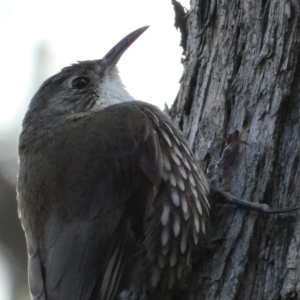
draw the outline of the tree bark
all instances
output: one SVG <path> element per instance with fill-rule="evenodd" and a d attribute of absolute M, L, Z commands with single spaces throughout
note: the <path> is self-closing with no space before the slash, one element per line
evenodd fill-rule
<path fill-rule="evenodd" d="M 176 14 L 176 25 L 182 32 L 182 44 L 185 56 L 185 68 L 178 96 L 171 110 L 172 117 L 186 135 L 202 167 L 210 177 L 219 182 L 225 190 L 236 197 L 250 202 L 265 203 L 272 207 L 292 207 L 300 204 L 300 166 L 299 162 L 300 144 L 300 58 L 299 1 L 295 0 L 192 0 L 190 11 L 184 13 L 179 4 L 173 0 Z M 207 240 L 194 255 L 194 262 L 184 299 L 226 300 L 231 299 L 251 300 L 300 299 L 300 222 L 299 213 L 271 214 L 258 213 L 220 202 L 220 197 L 212 193 L 211 228 L 207 235 Z M 223 150 L 232 145 L 229 155 Z"/>

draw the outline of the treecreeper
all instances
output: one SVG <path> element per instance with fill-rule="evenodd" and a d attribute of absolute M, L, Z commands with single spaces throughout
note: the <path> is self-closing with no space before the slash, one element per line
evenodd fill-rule
<path fill-rule="evenodd" d="M 132 32 L 112 48 L 101 60 L 83 61 L 67 67 L 45 81 L 33 97 L 23 121 L 22 130 L 19 141 L 19 168 L 17 195 L 19 214 L 26 236 L 28 256 L 28 281 L 32 299 L 45 300 L 105 300 L 170 299 L 173 291 L 189 270 L 191 253 L 204 233 L 210 205 L 207 199 L 209 188 L 204 173 L 200 170 L 184 136 L 167 115 L 153 105 L 133 99 L 122 84 L 116 65 L 123 53 L 148 27 L 143 27 Z"/>

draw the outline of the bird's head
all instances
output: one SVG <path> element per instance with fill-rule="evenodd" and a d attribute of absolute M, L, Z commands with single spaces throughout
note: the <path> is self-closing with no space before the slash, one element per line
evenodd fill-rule
<path fill-rule="evenodd" d="M 133 99 L 123 85 L 118 73 L 116 65 L 121 56 L 127 49 L 148 27 L 142 27 L 129 34 L 113 47 L 102 59 L 91 61 L 82 61 L 63 69 L 57 74 L 51 77 L 44 82 L 34 96 L 31 102 L 23 123 L 23 129 L 27 127 L 38 126 L 52 128 L 58 125 L 62 124 L 68 120 L 93 111 L 97 111 L 111 105 L 126 101 L 131 101 Z"/>

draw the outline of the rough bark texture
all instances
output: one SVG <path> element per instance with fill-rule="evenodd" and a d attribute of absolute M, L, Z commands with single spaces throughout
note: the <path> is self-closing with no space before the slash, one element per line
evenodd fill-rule
<path fill-rule="evenodd" d="M 292 207 L 300 204 L 300 166 L 299 161 L 300 145 L 300 61 L 299 0 L 192 0 L 190 9 L 183 18 L 182 11 L 174 6 L 177 13 L 176 24 L 183 33 L 182 43 L 186 57 L 185 68 L 179 93 L 171 112 L 174 119 L 186 134 L 203 169 L 220 181 L 224 189 L 233 195 L 246 201 L 265 203 L 272 207 Z M 211 214 L 211 228 L 205 245 L 194 254 L 193 272 L 183 299 L 200 299 L 217 300 L 240 299 L 247 300 L 300 299 L 300 222 L 299 213 L 279 214 L 269 215 L 246 210 L 230 205 L 223 204 L 217 199 L 214 204 Z M 234 140 L 246 141 L 249 146 L 237 142 L 228 156 L 217 163 L 227 145 Z"/>

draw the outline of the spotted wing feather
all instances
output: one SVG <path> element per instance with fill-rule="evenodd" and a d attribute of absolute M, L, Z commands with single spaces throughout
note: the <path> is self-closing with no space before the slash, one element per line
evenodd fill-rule
<path fill-rule="evenodd" d="M 208 183 L 205 176 L 199 167 L 182 133 L 172 122 L 169 117 L 153 106 L 145 103 L 137 103 L 148 117 L 151 121 L 157 133 L 162 154 L 163 167 L 162 174 L 162 180 L 149 212 L 144 243 L 144 247 L 149 265 L 146 267 L 147 273 L 146 277 L 151 278 L 149 281 L 149 289 L 164 288 L 171 289 L 176 281 L 182 277 L 183 271 L 187 269 L 190 263 L 190 256 L 192 250 L 198 242 L 199 236 L 205 232 L 205 223 L 208 217 L 210 205 L 207 198 L 209 191 Z"/>

